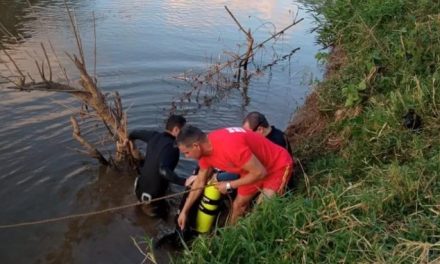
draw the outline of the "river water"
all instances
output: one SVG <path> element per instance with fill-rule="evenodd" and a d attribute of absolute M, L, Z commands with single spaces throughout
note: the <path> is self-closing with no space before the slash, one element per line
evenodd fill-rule
<path fill-rule="evenodd" d="M 241 53 L 245 51 L 246 38 L 225 10 L 225 4 L 246 29 L 251 28 L 257 44 L 291 23 L 296 15 L 304 20 L 284 33 L 276 42 L 270 42 L 258 51 L 250 70 L 270 64 L 275 56 L 282 57 L 296 48 L 300 50 L 250 79 L 246 95 L 248 99 L 237 89 L 233 89 L 222 99 L 210 106 L 198 105 L 194 100 L 178 104 L 177 112 L 184 113 L 189 122 L 207 130 L 228 126 L 239 126 L 244 115 L 250 111 L 262 111 L 272 124 L 282 129 L 286 127 L 295 109 L 302 104 L 313 80 L 321 77 L 322 71 L 314 57 L 320 47 L 315 44 L 315 36 L 309 31 L 313 28 L 312 19 L 295 1 L 260 0 L 256 1 L 220 0 L 199 1 L 191 0 L 87 0 L 67 1 L 79 26 L 89 71 L 94 74 L 94 48 L 96 27 L 96 73 L 99 85 L 106 92 L 119 91 L 128 114 L 129 128 L 162 129 L 164 120 L 175 102 L 192 86 L 181 79 L 189 73 L 203 73 L 213 61 L 225 61 L 227 52 Z M 133 177 L 109 173 L 94 160 L 76 151 L 82 147 L 72 138 L 69 118 L 79 106 L 76 100 L 65 94 L 38 92 L 29 93 L 0 89 L 0 199 L 0 225 L 31 221 L 110 208 L 135 201 L 132 191 Z M 0 263 L 140 263 L 144 258 L 133 243 L 133 238 L 145 249 L 144 238 L 155 236 L 173 227 L 161 221 L 149 219 L 133 207 L 111 213 L 31 226 L 0 229 Z M 0 0 L 0 21 L 4 28 L 0 31 L 1 49 L 6 49 L 20 67 L 36 76 L 35 60 L 42 57 L 40 42 L 44 43 L 52 60 L 57 59 L 67 70 L 73 84 L 78 76 L 64 52 L 72 53 L 77 51 L 66 9 L 62 0 L 31 1 L 32 8 L 23 0 Z M 13 67 L 2 52 L 0 56 L 0 75 L 10 77 Z M 84 135 L 95 142 L 102 142 L 98 130 L 91 122 L 84 129 Z M 177 169 L 180 176 L 188 175 L 194 165 L 193 161 L 182 159 Z M 168 250 L 162 249 L 155 252 L 159 262 L 167 262 Z M 61 82 L 65 81 L 58 67 L 54 66 L 54 80 Z M 48 39 L 53 44 L 56 54 L 49 49 Z M 1 87 L 6 88 L 5 80 L 0 78 Z"/>

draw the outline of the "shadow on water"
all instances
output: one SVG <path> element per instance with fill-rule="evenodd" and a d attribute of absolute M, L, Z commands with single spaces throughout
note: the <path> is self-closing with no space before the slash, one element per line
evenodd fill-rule
<path fill-rule="evenodd" d="M 1 43 L 8 40 L 8 38 L 6 38 L 8 31 L 11 35 L 18 36 L 20 35 L 25 36 L 25 30 L 23 30 L 24 22 L 29 19 L 25 18 L 28 11 L 28 4 L 24 1 L 14 1 L 0 0 L 0 23 L 4 26 L 0 26 L 0 37 Z M 38 3 L 38 1 L 30 1 L 34 4 Z M 4 31 L 7 29 L 7 32 Z"/>
<path fill-rule="evenodd" d="M 41 263 L 92 263 L 94 259 L 99 259 L 101 263 L 118 263 L 122 260 L 127 263 L 138 263 L 143 259 L 142 254 L 138 252 L 131 238 L 138 240 L 148 239 L 145 234 L 152 238 L 159 236 L 173 228 L 173 213 L 170 214 L 166 221 L 162 219 L 153 219 L 143 214 L 138 206 L 101 214 L 82 217 L 68 222 L 67 229 L 64 233 L 62 243 L 53 246 L 53 250 L 46 254 L 45 258 L 36 262 Z M 136 202 L 136 198 L 132 192 L 135 175 L 122 175 L 118 172 L 101 166 L 97 172 L 97 177 L 95 181 L 78 191 L 74 204 L 80 208 L 89 208 L 88 211 L 98 211 Z M 159 263 L 168 262 L 168 254 L 163 249 L 156 252 Z M 118 247 L 122 244 L 132 243 L 133 247 Z M 114 255 L 121 255 L 117 259 Z"/>
<path fill-rule="evenodd" d="M 0 50 L 4 44 L 17 44 L 17 39 L 19 43 L 23 42 L 27 39 L 32 38 L 32 31 L 29 27 L 29 25 L 39 20 L 31 13 L 36 10 L 46 8 L 57 8 L 64 11 L 65 7 L 64 2 L 59 0 L 0 0 Z M 81 2 L 71 1 L 66 0 L 70 8 L 75 8 L 81 5 Z"/>
<path fill-rule="evenodd" d="M 27 1 L 19 0 L 0 0 L 0 45 L 3 43 L 7 43 L 11 41 L 16 42 L 10 39 L 10 35 L 14 36 L 18 39 L 30 38 L 31 36 L 30 32 L 26 28 L 26 23 L 30 22 L 36 19 L 35 17 L 27 15 L 31 12 L 31 10 Z M 33 6 L 37 6 L 42 7 L 50 5 L 60 1 L 51 1 L 33 0 L 29 0 L 29 3 Z"/>

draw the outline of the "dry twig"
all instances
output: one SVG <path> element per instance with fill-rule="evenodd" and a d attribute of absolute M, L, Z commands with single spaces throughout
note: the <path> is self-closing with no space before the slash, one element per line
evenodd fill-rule
<path fill-rule="evenodd" d="M 82 102 L 84 111 L 80 111 L 81 117 L 88 116 L 97 117 L 104 125 L 107 129 L 116 146 L 116 150 L 115 159 L 110 158 L 105 159 L 101 152 L 81 135 L 78 122 L 74 116 L 70 117 L 73 130 L 73 136 L 87 151 L 91 156 L 99 160 L 99 162 L 105 165 L 117 165 L 112 163 L 113 159 L 118 163 L 127 160 L 132 164 L 136 164 L 135 158 L 127 145 L 123 144 L 127 139 L 128 135 L 127 128 L 127 118 L 122 106 L 122 101 L 118 93 L 114 94 L 112 105 L 108 103 L 107 98 L 97 86 L 96 71 L 96 30 L 95 33 L 95 54 L 94 77 L 91 77 L 87 71 L 82 43 L 77 23 L 74 14 L 70 11 L 66 1 L 64 1 L 65 6 L 68 14 L 75 38 L 79 54 L 79 57 L 66 53 L 76 67 L 79 72 L 80 78 L 80 89 L 71 85 L 66 72 L 54 50 L 53 45 L 49 42 L 52 50 L 65 77 L 67 84 L 59 83 L 53 81 L 53 75 L 52 66 L 44 44 L 40 43 L 44 57 L 42 61 L 35 60 L 35 64 L 42 81 L 36 82 L 34 78 L 28 73 L 27 74 L 31 81 L 27 82 L 23 71 L 9 54 L 4 49 L 4 52 L 18 74 L 18 82 L 9 77 L 1 76 L 15 86 L 10 89 L 16 89 L 20 91 L 37 91 L 64 92 L 74 96 Z M 49 76 L 46 76 L 46 71 Z M 94 27 L 96 27 L 95 20 Z"/>

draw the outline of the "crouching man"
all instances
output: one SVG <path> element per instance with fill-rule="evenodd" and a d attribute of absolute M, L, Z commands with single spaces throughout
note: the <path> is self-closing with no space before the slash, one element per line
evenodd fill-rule
<path fill-rule="evenodd" d="M 180 150 L 186 157 L 198 160 L 200 169 L 198 174 L 192 186 L 193 190 L 189 195 L 178 217 L 178 224 L 181 229 L 185 227 L 189 210 L 193 204 L 201 194 L 206 183 L 214 168 L 241 175 L 237 180 L 217 182 L 216 187 L 224 194 L 233 189 L 238 189 L 238 194 L 234 200 L 231 214 L 230 223 L 235 224 L 239 217 L 245 213 L 252 198 L 260 192 L 266 197 L 272 197 L 278 194 L 282 194 L 291 174 L 293 161 L 287 150 L 275 144 L 260 134 L 237 127 L 219 129 L 206 134 L 198 128 L 193 126 L 184 126 L 175 140 Z"/>

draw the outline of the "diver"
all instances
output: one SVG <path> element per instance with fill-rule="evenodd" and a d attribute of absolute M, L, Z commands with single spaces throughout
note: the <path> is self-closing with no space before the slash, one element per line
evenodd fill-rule
<path fill-rule="evenodd" d="M 179 150 L 175 144 L 175 140 L 181 129 L 186 123 L 186 119 L 180 115 L 171 115 L 166 122 L 165 130 L 161 132 L 146 130 L 135 130 L 130 133 L 128 137 L 130 141 L 139 140 L 147 143 L 144 160 L 141 163 L 140 174 L 135 181 L 135 193 L 139 201 L 143 202 L 147 202 L 151 200 L 165 195 L 170 183 L 181 185 L 187 185 L 189 180 L 178 176 L 174 171 L 178 163 L 180 155 Z M 164 199 L 150 204 L 141 205 L 142 211 L 149 216 L 154 217 L 160 217 L 165 218 L 169 208 L 168 204 Z"/>

